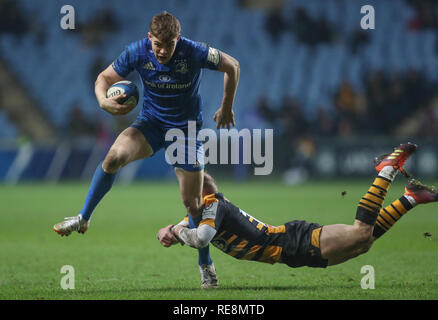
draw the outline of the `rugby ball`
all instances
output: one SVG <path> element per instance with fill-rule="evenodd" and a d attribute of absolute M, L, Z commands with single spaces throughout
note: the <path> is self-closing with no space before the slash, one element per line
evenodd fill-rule
<path fill-rule="evenodd" d="M 113 84 L 107 91 L 107 98 L 109 98 L 120 95 L 126 95 L 126 97 L 117 99 L 119 100 L 116 101 L 120 104 L 126 105 L 128 104 L 136 106 L 139 100 L 139 94 L 137 86 L 133 82 L 126 80 L 120 81 Z"/>

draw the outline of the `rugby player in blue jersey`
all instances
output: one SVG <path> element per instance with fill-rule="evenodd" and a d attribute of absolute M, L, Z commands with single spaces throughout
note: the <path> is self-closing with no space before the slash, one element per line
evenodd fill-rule
<path fill-rule="evenodd" d="M 122 105 L 117 102 L 120 96 L 106 98 L 107 89 L 113 84 L 124 79 L 135 70 L 141 78 L 143 89 L 143 106 L 135 122 L 118 136 L 102 163 L 98 166 L 92 180 L 83 208 L 77 216 L 68 218 L 52 227 L 58 234 L 67 236 L 74 231 L 83 233 L 88 229 L 92 212 L 104 196 L 111 188 L 118 170 L 129 163 L 136 160 L 148 158 L 161 149 L 167 147 L 173 141 L 165 141 L 166 132 L 170 129 L 177 128 L 185 133 L 185 161 L 191 153 L 197 160 L 174 164 L 175 172 L 179 183 L 181 198 L 190 218 L 190 223 L 195 227 L 199 224 L 202 201 L 202 191 L 204 162 L 204 153 L 201 140 L 193 144 L 187 142 L 188 121 L 196 121 L 196 131 L 200 130 L 202 123 L 202 103 L 199 91 L 202 69 L 207 68 L 224 73 L 224 90 L 222 103 L 214 116 L 218 128 L 228 128 L 235 123 L 232 107 L 239 79 L 240 69 L 238 61 L 229 55 L 205 44 L 190 40 L 180 35 L 180 22 L 172 15 L 165 11 L 152 18 L 146 38 L 128 45 L 118 58 L 99 75 L 95 83 L 95 93 L 100 108 L 113 115 L 125 115 L 133 109 L 134 105 Z M 202 275 L 208 274 L 211 278 L 202 280 L 205 286 L 217 286 L 217 280 L 213 264 L 207 247 L 199 251 L 199 263 Z M 202 268 L 209 269 L 204 273 Z"/>

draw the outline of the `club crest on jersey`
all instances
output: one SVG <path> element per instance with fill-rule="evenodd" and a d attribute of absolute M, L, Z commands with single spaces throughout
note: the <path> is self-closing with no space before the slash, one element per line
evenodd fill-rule
<path fill-rule="evenodd" d="M 175 71 L 180 73 L 183 74 L 187 73 L 188 71 L 188 65 L 186 60 L 184 59 L 180 60 L 176 60 L 175 65 Z"/>
<path fill-rule="evenodd" d="M 205 206 L 205 210 L 208 210 L 212 208 L 214 204 L 214 202 L 211 203 Z"/>
<path fill-rule="evenodd" d="M 158 77 L 160 81 L 165 82 L 169 82 L 171 79 L 172 78 L 168 75 L 161 75 Z"/>
<path fill-rule="evenodd" d="M 150 62 L 144 64 L 143 69 L 150 70 L 155 70 L 155 67 L 152 62 L 148 61 Z"/>

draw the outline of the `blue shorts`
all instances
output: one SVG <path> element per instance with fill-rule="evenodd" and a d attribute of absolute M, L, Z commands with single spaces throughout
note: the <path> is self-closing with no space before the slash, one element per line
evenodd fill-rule
<path fill-rule="evenodd" d="M 198 133 L 200 129 L 201 125 L 196 125 L 193 131 L 189 132 L 189 128 L 181 129 L 176 128 L 167 130 L 162 127 L 154 120 L 143 117 L 139 117 L 129 126 L 135 128 L 141 131 L 153 150 L 154 154 L 164 147 L 166 154 L 166 162 L 176 167 L 193 172 L 204 170 L 204 154 L 203 143 L 197 139 Z M 168 136 L 166 142 L 166 132 Z"/>

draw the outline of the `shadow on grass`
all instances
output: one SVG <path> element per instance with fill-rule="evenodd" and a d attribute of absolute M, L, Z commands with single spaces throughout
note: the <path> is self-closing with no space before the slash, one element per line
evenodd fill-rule
<path fill-rule="evenodd" d="M 86 290 L 80 291 L 80 294 L 113 294 L 122 293 L 126 294 L 135 293 L 148 293 L 152 294 L 172 292 L 173 295 L 176 292 L 205 292 L 212 293 L 216 292 L 251 291 L 276 291 L 280 292 L 285 291 L 298 291 L 321 292 L 337 290 L 362 290 L 359 284 L 333 285 L 322 284 L 320 285 L 299 285 L 277 286 L 224 286 L 213 289 L 202 289 L 199 287 L 172 287 L 150 288 L 114 289 L 104 289 L 100 290 L 96 289 Z M 378 285 L 378 289 L 382 290 L 402 290 L 423 289 L 427 288 L 424 283 L 412 284 L 406 284 L 401 283 L 397 284 Z"/>
<path fill-rule="evenodd" d="M 108 293 L 148 293 L 167 293 L 171 292 L 174 293 L 179 291 L 188 292 L 217 292 L 240 291 L 249 291 L 247 290 L 260 291 L 270 290 L 277 291 L 300 290 L 310 290 L 317 289 L 319 286 L 309 286 L 305 288 L 300 288 L 296 286 L 289 286 L 285 287 L 275 286 L 271 287 L 267 286 L 250 286 L 246 287 L 240 286 L 242 287 L 222 287 L 211 289 L 203 289 L 199 287 L 172 287 L 154 288 L 150 288 L 122 289 L 106 289 L 98 290 L 94 289 L 81 291 L 81 293 L 91 294 Z"/>

